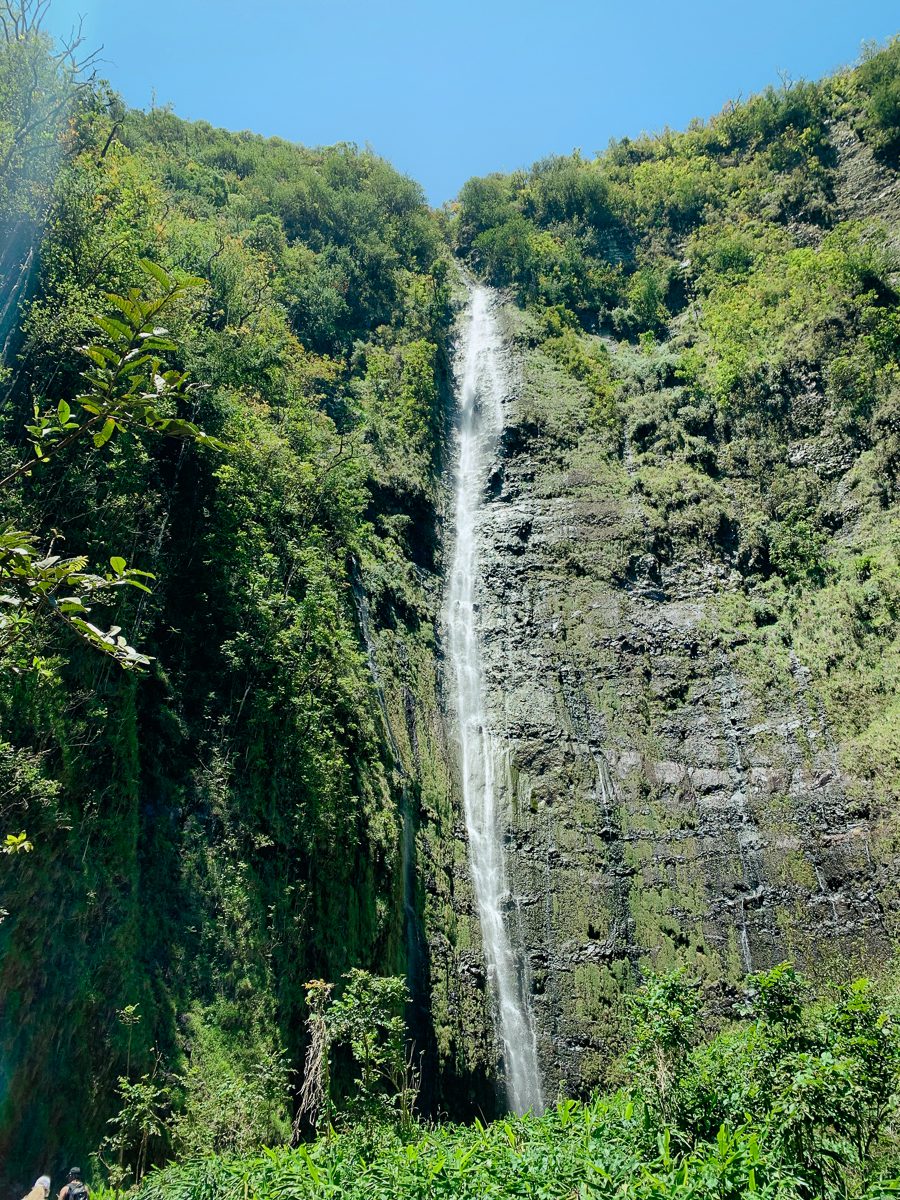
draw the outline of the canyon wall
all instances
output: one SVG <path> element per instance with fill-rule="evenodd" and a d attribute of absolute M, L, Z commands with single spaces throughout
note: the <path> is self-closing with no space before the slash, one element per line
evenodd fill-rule
<path fill-rule="evenodd" d="M 589 395 L 541 350 L 532 319 L 508 303 L 501 308 L 508 378 L 502 438 L 484 492 L 476 605 L 482 642 L 487 722 L 503 749 L 507 769 L 499 790 L 509 889 L 505 911 L 512 938 L 521 943 L 548 1096 L 559 1086 L 584 1092 L 599 1080 L 622 1044 L 622 993 L 648 972 L 685 964 L 728 1006 L 743 975 L 791 956 L 814 977 L 842 977 L 848 962 L 877 964 L 897 932 L 896 853 L 890 817 L 869 783 L 855 776 L 844 752 L 839 714 L 829 714 L 801 648 L 761 644 L 756 622 L 748 617 L 739 571 L 701 552 L 656 556 L 656 515 L 635 486 L 632 447 L 616 455 L 589 419 Z M 444 790 L 442 822 L 426 811 L 421 840 L 433 1018 L 447 1071 L 446 1096 L 455 1097 L 453 1074 L 483 1082 L 494 1075 L 489 992 L 458 807 Z M 452 712 L 445 699 L 442 753 L 450 756 L 442 787 L 458 792 Z M 791 448 L 827 473 L 830 442 L 825 432 Z M 661 403 L 678 409 L 681 388 L 655 388 Z M 850 490 L 845 470 L 832 484 Z"/>

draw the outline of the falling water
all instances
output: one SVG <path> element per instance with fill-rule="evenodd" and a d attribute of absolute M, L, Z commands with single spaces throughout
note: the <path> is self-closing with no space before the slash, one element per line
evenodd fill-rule
<path fill-rule="evenodd" d="M 504 374 L 501 339 L 488 290 L 475 286 L 472 293 L 459 382 L 458 455 L 455 519 L 455 548 L 449 585 L 447 621 L 459 733 L 463 798 L 468 837 L 470 865 L 477 902 L 495 1014 L 496 1031 L 501 1042 L 508 1103 L 515 1113 L 543 1109 L 540 1071 L 522 953 L 515 952 L 503 910 L 512 906 L 506 879 L 502 833 L 498 816 L 499 789 L 505 774 L 503 757 L 488 727 L 484 705 L 484 682 L 476 617 L 476 598 L 478 579 L 478 528 L 491 460 L 503 425 Z"/>

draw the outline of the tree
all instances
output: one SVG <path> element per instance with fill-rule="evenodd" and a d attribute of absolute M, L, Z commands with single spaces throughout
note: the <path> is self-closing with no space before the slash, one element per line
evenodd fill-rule
<path fill-rule="evenodd" d="M 109 295 L 110 302 L 118 312 L 117 317 L 97 316 L 94 322 L 106 336 L 82 349 L 91 364 L 82 374 L 83 390 L 71 405 L 65 400 L 43 411 L 35 404 L 33 421 L 26 426 L 32 453 L 0 481 L 0 488 L 10 488 L 16 481 L 28 478 L 62 452 L 89 439 L 96 450 L 106 446 L 116 434 L 146 431 L 215 444 L 194 424 L 173 414 L 175 404 L 186 397 L 190 389 L 185 373 L 165 369 L 160 356 L 177 350 L 159 321 L 188 288 L 204 285 L 202 280 L 191 278 L 177 283 L 158 266 L 145 260 L 141 265 L 158 286 L 157 295 L 145 295 L 133 288 L 127 297 Z M 149 659 L 129 645 L 118 626 L 103 630 L 89 620 L 92 604 L 109 598 L 110 593 L 127 585 L 147 591 L 150 572 L 128 567 L 124 558 L 113 554 L 108 571 L 89 570 L 85 556 L 66 558 L 54 553 L 56 536 L 39 549 L 39 535 L 7 525 L 0 534 L 0 654 L 33 633 L 37 619 L 44 614 L 126 668 L 148 665 Z"/>
<path fill-rule="evenodd" d="M 354 1092 L 347 1106 L 348 1117 L 368 1124 L 376 1120 L 395 1119 L 405 1128 L 411 1120 L 419 1083 L 407 1047 L 403 1010 L 410 1000 L 405 982 L 399 977 L 378 977 L 356 967 L 344 975 L 345 985 L 337 999 L 331 999 L 332 986 L 319 979 L 307 984 L 309 1046 L 306 1061 L 298 1120 L 306 1115 L 315 1124 L 324 1113 L 329 1126 L 332 1112 L 331 1082 L 334 1075 L 331 1058 L 336 1047 L 349 1047 L 357 1072 L 354 1082 Z"/>
<path fill-rule="evenodd" d="M 152 1141 L 163 1138 L 165 1131 L 165 1115 L 170 1105 L 168 1090 L 156 1081 L 156 1069 L 150 1074 L 145 1074 L 136 1082 L 129 1081 L 127 1077 L 121 1075 L 118 1080 L 119 1112 L 108 1121 L 111 1132 L 101 1145 L 99 1157 L 106 1167 L 112 1184 L 117 1190 L 131 1173 L 135 1186 L 139 1184 L 147 1168 L 149 1151 Z M 116 1161 L 109 1163 L 104 1162 L 103 1154 L 113 1154 Z"/>
<path fill-rule="evenodd" d="M 177 350 L 160 321 L 187 289 L 203 285 L 203 280 L 188 278 L 178 283 L 157 265 L 145 260 L 142 266 L 155 285 L 155 295 L 132 289 L 127 296 L 109 295 L 117 317 L 97 316 L 94 321 L 105 337 L 82 348 L 90 365 L 82 374 L 83 389 L 71 404 L 64 399 L 43 411 L 35 404 L 32 422 L 26 426 L 31 452 L 0 481 L 0 490 L 29 479 L 60 454 L 89 440 L 95 450 L 104 448 L 115 435 L 145 431 L 215 444 L 196 425 L 175 415 L 175 406 L 191 391 L 186 374 L 165 368 L 161 356 Z M 150 572 L 129 566 L 121 555 L 110 556 L 108 570 L 89 569 L 86 556 L 64 557 L 54 552 L 61 535 L 56 530 L 42 546 L 39 534 L 7 524 L 0 528 L 0 662 L 19 670 L 34 667 L 33 643 L 39 622 L 45 617 L 127 669 L 145 667 L 151 660 L 130 644 L 117 625 L 103 629 L 91 621 L 92 607 L 125 586 L 149 591 Z M 24 830 L 19 836 L 8 835 L 4 849 L 8 854 L 32 848 Z M 31 647 L 32 653 L 9 656 L 23 644 Z"/>
<path fill-rule="evenodd" d="M 41 28 L 51 0 L 1 0 L 0 5 L 0 224 L 4 227 L 4 241 L 0 257 L 0 350 L 4 359 L 8 355 L 21 304 L 29 289 L 37 260 L 37 243 L 49 207 L 51 186 L 60 160 L 60 143 L 66 120 L 81 94 L 90 91 L 94 83 L 97 52 L 84 53 L 80 25 L 55 46 Z"/>

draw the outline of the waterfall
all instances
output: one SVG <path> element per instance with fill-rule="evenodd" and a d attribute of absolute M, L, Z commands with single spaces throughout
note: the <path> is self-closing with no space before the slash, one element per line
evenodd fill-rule
<path fill-rule="evenodd" d="M 505 912 L 515 907 L 506 880 L 503 834 L 498 811 L 501 783 L 508 776 L 499 742 L 488 726 L 484 702 L 485 685 L 476 616 L 479 581 L 478 531 L 490 466 L 503 425 L 504 370 L 502 341 L 489 291 L 476 285 L 473 289 L 458 378 L 459 399 L 454 552 L 447 599 L 448 644 L 455 690 L 464 812 L 468 837 L 470 869 L 477 902 L 497 1036 L 501 1045 L 508 1104 L 515 1113 L 543 1109 L 541 1079 L 523 955 L 514 948 Z"/>

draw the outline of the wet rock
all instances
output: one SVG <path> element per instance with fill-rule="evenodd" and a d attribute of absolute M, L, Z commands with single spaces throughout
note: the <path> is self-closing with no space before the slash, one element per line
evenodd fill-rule
<path fill-rule="evenodd" d="M 720 563 L 659 560 L 637 513 L 626 465 L 598 454 L 581 417 L 584 399 L 552 386 L 553 374 L 535 366 L 520 342 L 496 466 L 490 476 L 479 524 L 481 583 L 477 599 L 488 695 L 488 723 L 504 747 L 505 774 L 499 796 L 510 898 L 507 913 L 522 944 L 548 1095 L 562 1079 L 570 1089 L 586 1091 L 598 1081 L 617 1038 L 617 997 L 649 968 L 685 963 L 725 996 L 745 972 L 791 957 L 808 966 L 864 943 L 874 954 L 889 941 L 883 903 L 887 867 L 873 855 L 865 798 L 852 798 L 808 679 L 795 663 L 763 703 L 736 666 L 741 633 L 724 635 L 714 621 L 714 600 L 738 582 L 736 573 Z M 457 966 L 457 1029 L 468 1028 L 478 1062 L 491 1059 L 489 1015 L 475 963 L 480 953 L 460 847 L 453 850 L 458 892 L 467 895 L 466 947 L 445 950 Z M 845 469 L 837 446 L 813 463 L 807 443 L 796 444 L 796 459 L 827 475 Z"/>

